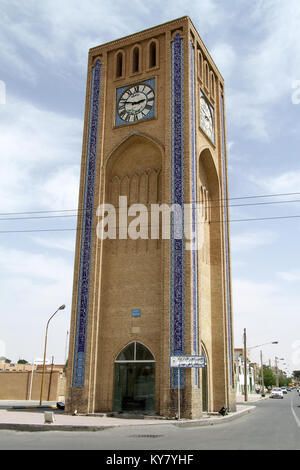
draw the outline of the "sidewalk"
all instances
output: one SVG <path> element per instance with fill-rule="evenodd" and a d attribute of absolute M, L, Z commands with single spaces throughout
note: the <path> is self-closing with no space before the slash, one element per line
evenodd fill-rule
<path fill-rule="evenodd" d="M 187 420 L 183 419 L 179 421 L 170 419 L 146 417 L 143 419 L 111 417 L 104 414 L 89 416 L 83 416 L 79 415 L 75 416 L 65 415 L 63 411 L 50 408 L 46 411 L 53 411 L 55 422 L 50 424 L 44 424 L 44 415 L 46 410 L 35 409 L 19 410 L 9 408 L 3 409 L 0 401 L 0 429 L 27 431 L 98 431 L 114 427 L 127 426 L 151 426 L 168 424 L 183 427 L 203 426 L 210 425 L 216 425 L 228 422 L 248 414 L 255 410 L 255 406 L 243 405 L 237 405 L 237 411 L 224 416 L 218 415 L 207 415 L 201 419 L 193 420 Z"/>
<path fill-rule="evenodd" d="M 248 394 L 248 400 L 246 403 L 244 400 L 244 395 L 237 395 L 236 399 L 236 403 L 239 404 L 245 404 L 253 403 L 259 401 L 268 399 L 271 396 L 268 394 L 264 397 L 261 396 L 261 394 L 256 394 Z"/>

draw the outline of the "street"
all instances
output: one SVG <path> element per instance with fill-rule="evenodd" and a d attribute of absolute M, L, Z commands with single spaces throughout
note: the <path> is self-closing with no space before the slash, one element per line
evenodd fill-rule
<path fill-rule="evenodd" d="M 300 450 L 300 398 L 296 392 L 292 391 L 285 395 L 283 400 L 277 399 L 269 399 L 257 402 L 255 412 L 245 416 L 235 421 L 214 426 L 194 427 L 187 425 L 180 427 L 168 424 L 149 426 L 127 426 L 109 429 L 97 432 L 32 432 L 0 431 L 0 450 L 20 450 L 35 449 L 80 450 L 200 450 Z"/>

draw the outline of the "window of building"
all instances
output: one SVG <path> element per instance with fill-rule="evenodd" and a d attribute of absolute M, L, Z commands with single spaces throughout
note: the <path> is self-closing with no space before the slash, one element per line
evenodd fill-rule
<path fill-rule="evenodd" d="M 116 59 L 116 78 L 119 78 L 123 76 L 124 58 L 124 53 L 121 51 L 120 50 L 117 54 Z"/>
<path fill-rule="evenodd" d="M 211 95 L 214 99 L 215 95 L 215 80 L 213 72 L 211 72 L 211 73 L 210 79 L 211 77 L 210 85 L 210 89 Z"/>
<path fill-rule="evenodd" d="M 203 60 L 202 55 L 200 51 L 198 51 L 198 74 L 201 79 L 202 79 L 202 72 Z"/>
<path fill-rule="evenodd" d="M 149 50 L 149 67 L 151 68 L 156 66 L 157 64 L 157 56 L 156 58 L 157 51 L 156 44 L 153 40 L 153 42 L 151 42 Z"/>
<path fill-rule="evenodd" d="M 140 60 L 140 52 L 138 47 L 135 47 L 133 51 L 133 55 L 132 68 L 133 73 L 135 73 L 139 72 Z"/>

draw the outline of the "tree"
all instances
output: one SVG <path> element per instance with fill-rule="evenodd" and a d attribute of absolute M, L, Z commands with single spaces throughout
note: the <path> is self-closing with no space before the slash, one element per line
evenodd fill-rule
<path fill-rule="evenodd" d="M 294 369 L 293 374 L 294 379 L 298 380 L 299 382 L 300 378 L 300 370 L 295 370 Z"/>
<path fill-rule="evenodd" d="M 276 385 L 276 378 L 272 370 L 269 366 L 265 366 L 265 365 L 263 366 L 264 370 L 264 383 L 265 387 L 271 387 L 275 385 Z M 260 380 L 260 384 L 261 382 L 261 370 L 259 374 Z"/>
<path fill-rule="evenodd" d="M 18 364 L 29 364 L 27 363 L 29 362 L 24 359 L 19 359 L 17 363 Z"/>
<path fill-rule="evenodd" d="M 279 387 L 283 387 L 287 386 L 288 382 L 289 384 L 289 379 L 285 376 L 283 375 L 279 375 Z"/>

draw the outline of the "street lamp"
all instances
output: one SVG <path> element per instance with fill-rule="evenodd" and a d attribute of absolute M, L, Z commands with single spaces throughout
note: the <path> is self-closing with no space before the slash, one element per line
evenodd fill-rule
<path fill-rule="evenodd" d="M 265 396 L 264 391 L 264 376 L 263 363 L 262 350 L 260 351 L 261 369 L 261 394 L 263 398 Z M 252 349 L 270 344 L 278 344 L 278 341 L 271 341 L 273 342 L 264 343 L 259 345 L 253 346 L 247 349 Z"/>
<path fill-rule="evenodd" d="M 65 305 L 64 304 L 60 306 L 49 319 L 46 326 L 45 340 L 44 351 L 43 365 L 42 378 L 41 386 L 40 401 L 40 407 L 42 404 L 43 396 L 44 380 L 45 370 L 46 354 L 47 342 L 48 328 L 50 321 L 56 314 L 59 310 L 61 310 L 65 309 Z"/>

